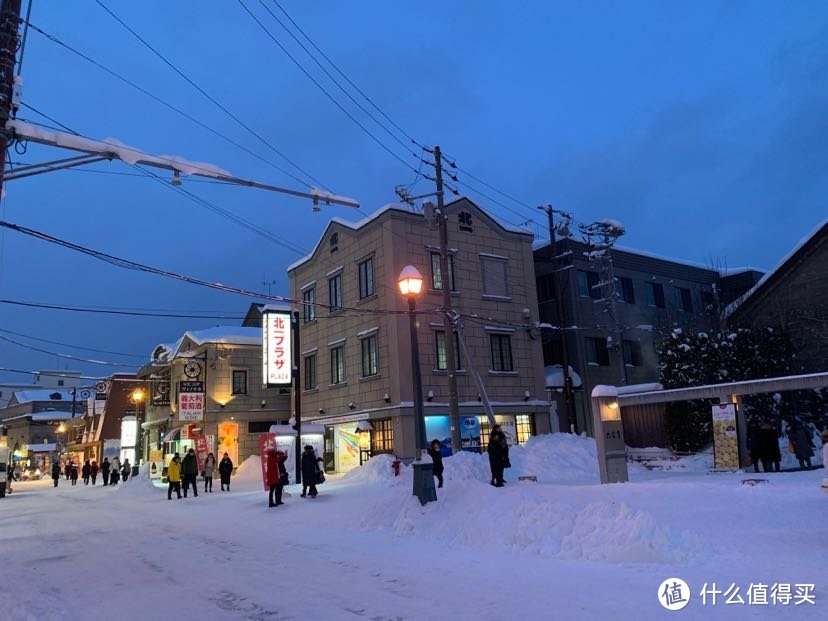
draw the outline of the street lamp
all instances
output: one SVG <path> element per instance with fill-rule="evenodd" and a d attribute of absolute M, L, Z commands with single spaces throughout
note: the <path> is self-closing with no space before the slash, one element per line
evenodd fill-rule
<path fill-rule="evenodd" d="M 139 463 L 143 455 L 143 440 L 141 430 L 141 407 L 145 399 L 145 391 L 141 388 L 135 388 L 130 394 L 130 399 L 135 406 L 136 416 L 136 444 L 135 463 L 133 464 L 131 476 L 136 477 L 139 473 Z"/>
<path fill-rule="evenodd" d="M 417 496 L 422 504 L 436 500 L 436 492 L 433 479 L 433 463 L 422 460 L 422 452 L 425 446 L 425 426 L 422 382 L 419 357 L 419 351 L 416 314 L 416 298 L 422 290 L 423 277 L 415 267 L 408 265 L 401 271 L 398 282 L 401 294 L 407 298 L 409 310 L 412 368 L 414 400 L 415 453 L 413 494 Z"/>
<path fill-rule="evenodd" d="M 58 434 L 66 434 L 64 445 L 65 448 L 68 448 L 68 428 L 62 421 L 58 426 L 56 432 Z M 61 449 L 60 444 L 61 443 L 57 442 L 58 446 L 57 445 L 58 461 L 59 462 L 61 454 Z"/>

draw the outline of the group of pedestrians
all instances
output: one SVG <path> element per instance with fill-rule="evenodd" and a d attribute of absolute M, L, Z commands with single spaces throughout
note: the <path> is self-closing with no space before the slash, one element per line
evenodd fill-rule
<path fill-rule="evenodd" d="M 125 483 L 130 476 L 132 467 L 126 458 L 122 465 L 117 455 L 111 462 L 105 457 L 100 467 L 96 460 L 86 460 L 79 470 L 78 464 L 72 461 L 68 461 L 62 470 L 58 461 L 53 462 L 51 471 L 54 487 L 57 487 L 62 473 L 73 486 L 77 485 L 80 469 L 80 475 L 85 485 L 96 485 L 99 472 L 104 486 L 117 485 L 122 478 Z"/>
<path fill-rule="evenodd" d="M 198 497 L 197 477 L 199 472 L 194 449 L 190 448 L 182 459 L 176 452 L 167 469 L 168 489 L 168 499 L 172 500 L 172 492 L 176 493 L 178 499 L 182 498 L 182 482 L 183 486 L 183 497 L 187 498 L 190 487 L 192 487 L 193 497 Z M 213 474 L 216 468 L 216 460 L 214 454 L 210 452 L 204 462 L 201 474 L 204 481 L 204 493 L 212 493 Z M 234 465 L 226 451 L 218 467 L 221 483 L 221 491 L 230 491 L 230 479 Z"/>
<path fill-rule="evenodd" d="M 290 483 L 285 463 L 287 458 L 286 452 L 274 449 L 268 452 L 265 470 L 268 489 L 268 508 L 284 505 L 282 498 L 284 486 Z M 325 481 L 323 470 L 321 466 L 322 458 L 318 457 L 312 445 L 306 445 L 301 455 L 300 462 L 300 469 L 303 487 L 300 497 L 305 498 L 316 498 L 318 494 L 317 485 Z"/>

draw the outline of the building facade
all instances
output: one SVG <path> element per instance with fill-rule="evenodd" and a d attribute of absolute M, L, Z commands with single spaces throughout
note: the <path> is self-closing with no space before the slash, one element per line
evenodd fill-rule
<path fill-rule="evenodd" d="M 730 278 L 722 285 L 722 278 L 717 270 L 633 250 L 615 247 L 608 251 L 612 267 L 610 272 L 593 259 L 592 248 L 574 239 L 557 240 L 558 263 L 553 259 L 549 243 L 536 246 L 534 254 L 540 318 L 548 326 L 543 335 L 543 355 L 550 386 L 554 391 L 562 429 L 567 427 L 561 377 L 564 338 L 576 389 L 574 394 L 576 432 L 594 433 L 589 399 L 593 388 L 600 384 L 621 386 L 657 382 L 659 378 L 659 364 L 656 347 L 663 335 L 675 326 L 697 331 L 714 330 L 720 328 L 722 303 L 719 294 L 724 290 L 729 298 L 743 292 L 757 278 L 755 269 L 740 277 Z M 556 277 L 560 279 L 561 305 L 556 300 Z M 663 423 L 657 414 L 658 425 Z"/>
<path fill-rule="evenodd" d="M 191 432 L 202 433 L 207 437 L 208 447 L 220 461 L 222 453 L 227 452 L 236 466 L 252 455 L 259 455 L 259 434 L 267 432 L 272 424 L 287 423 L 291 416 L 291 397 L 289 389 L 265 388 L 262 384 L 262 328 L 226 326 L 187 332 L 175 343 L 158 345 L 153 352 L 151 362 L 138 371 L 138 376 L 144 383 L 147 393 L 139 419 L 141 431 L 139 441 L 141 459 L 168 462 L 175 452 L 181 452 L 193 445 Z M 203 394 L 201 412 L 194 410 L 190 397 Z"/>
<path fill-rule="evenodd" d="M 312 253 L 288 268 L 292 298 L 300 301 L 300 368 L 303 420 L 325 425 L 325 469 L 346 472 L 372 455 L 387 453 L 409 460 L 415 455 L 411 339 L 407 301 L 399 294 L 398 277 L 404 265 L 414 265 L 424 276 L 423 292 L 417 302 L 417 334 L 428 438 L 450 443 L 446 338 L 452 338 L 467 355 L 459 355 L 456 373 L 461 413 L 467 444 L 479 449 L 489 434 L 482 393 L 488 394 L 496 416 L 514 442 L 524 442 L 531 435 L 550 431 L 549 405 L 545 395 L 530 232 L 503 226 L 466 198 L 446 205 L 450 252 L 449 275 L 444 279 L 439 266 L 439 232 L 431 218 L 398 206 L 387 206 L 358 224 L 332 219 Z M 453 308 L 461 315 L 462 327 L 455 336 L 440 312 L 443 285 L 451 288 Z M 482 378 L 482 390 L 474 376 Z"/>
<path fill-rule="evenodd" d="M 0 409 L 5 408 L 9 403 L 14 392 L 44 390 L 52 389 L 63 390 L 79 386 L 82 380 L 80 371 L 60 371 L 43 370 L 33 373 L 33 383 L 0 383 Z"/>

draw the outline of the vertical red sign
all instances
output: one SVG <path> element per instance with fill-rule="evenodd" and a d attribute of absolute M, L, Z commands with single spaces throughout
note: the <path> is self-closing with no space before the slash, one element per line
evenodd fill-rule
<path fill-rule="evenodd" d="M 265 433 L 260 435 L 259 442 L 261 461 L 261 467 L 264 491 L 268 491 L 269 487 L 267 483 L 267 456 L 270 451 L 276 449 L 276 433 Z"/>
<path fill-rule="evenodd" d="M 208 447 L 206 435 L 199 433 L 193 435 L 197 463 L 197 467 L 199 472 L 203 471 L 208 453 Z"/>

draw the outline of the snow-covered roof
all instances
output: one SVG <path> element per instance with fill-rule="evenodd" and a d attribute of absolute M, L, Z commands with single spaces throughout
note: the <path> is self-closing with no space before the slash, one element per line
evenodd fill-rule
<path fill-rule="evenodd" d="M 375 220 L 387 212 L 396 211 L 412 215 L 412 208 L 394 203 L 388 203 L 373 213 L 358 221 L 353 222 L 340 218 L 331 218 L 311 252 L 288 266 L 287 271 L 289 272 L 301 266 L 312 258 L 325 238 L 328 230 L 332 224 L 338 224 L 346 228 L 356 231 Z M 472 200 L 461 196 L 446 204 L 446 208 L 450 207 L 459 201 L 466 200 L 488 217 L 492 219 L 498 226 L 509 232 L 534 236 L 534 232 L 526 228 L 512 226 L 504 223 L 494 216 L 483 209 Z"/>
<path fill-rule="evenodd" d="M 58 449 L 56 443 L 42 443 L 40 444 L 30 444 L 27 448 L 29 452 L 40 453 L 49 453 L 54 452 Z"/>
<path fill-rule="evenodd" d="M 2 419 L 4 423 L 16 420 L 29 419 L 33 421 L 62 421 L 69 420 L 73 418 L 79 418 L 78 416 L 73 417 L 71 411 L 55 410 L 49 410 L 45 411 L 32 413 L 26 413 Z"/>
<path fill-rule="evenodd" d="M 800 240 L 779 262 L 775 267 L 766 273 L 754 286 L 741 296 L 729 304 L 725 309 L 724 316 L 728 317 L 732 314 L 768 282 L 769 280 L 782 271 L 783 267 L 807 244 L 812 240 L 823 234 L 828 234 L 828 219 L 821 222 L 807 235 Z"/>
<path fill-rule="evenodd" d="M 73 394 L 72 391 L 53 389 L 42 389 L 36 390 L 17 391 L 13 393 L 13 398 L 15 398 L 18 404 L 27 403 L 35 401 L 67 401 L 71 402 Z M 53 395 L 59 395 L 55 399 Z"/>
<path fill-rule="evenodd" d="M 156 346 L 153 350 L 152 360 L 156 363 L 168 363 L 177 357 L 186 357 L 185 353 L 180 351 L 182 345 L 185 339 L 189 339 L 198 346 L 208 343 L 239 345 L 261 345 L 262 339 L 262 327 L 226 326 L 216 326 L 216 327 L 185 332 L 175 343 L 163 343 Z"/>

